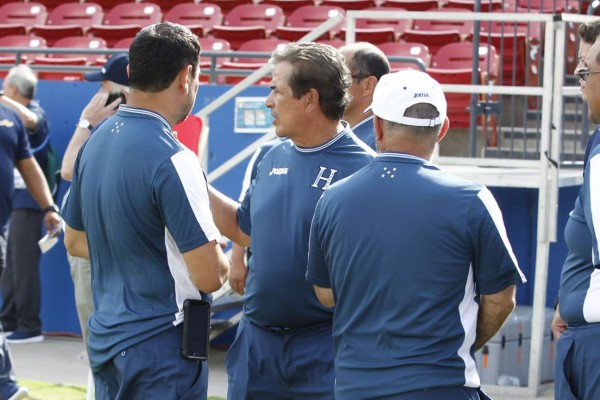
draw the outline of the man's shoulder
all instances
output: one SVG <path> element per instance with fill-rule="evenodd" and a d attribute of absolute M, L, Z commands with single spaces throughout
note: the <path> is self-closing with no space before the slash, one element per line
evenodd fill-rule
<path fill-rule="evenodd" d="M 16 131 L 19 131 L 25 133 L 25 128 L 19 115 L 17 112 L 5 106 L 0 104 L 0 127 L 12 128 Z"/>

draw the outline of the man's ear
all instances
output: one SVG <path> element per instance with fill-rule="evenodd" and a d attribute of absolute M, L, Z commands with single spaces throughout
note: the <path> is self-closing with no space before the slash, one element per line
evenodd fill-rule
<path fill-rule="evenodd" d="M 382 124 L 383 126 L 383 120 L 382 120 L 375 115 L 373 117 L 374 132 L 376 143 L 380 143 L 383 139 L 383 129 Z"/>
<path fill-rule="evenodd" d="M 319 107 L 319 94 L 317 90 L 313 88 L 312 88 L 304 95 L 305 99 L 305 110 L 308 114 L 309 113 L 313 111 L 317 108 Z"/>
<path fill-rule="evenodd" d="M 179 83 L 179 86 L 183 88 L 187 91 L 189 90 L 190 79 L 194 79 L 192 72 L 192 65 L 187 65 L 186 67 L 182 68 L 177 78 Z"/>
<path fill-rule="evenodd" d="M 443 139 L 447 132 L 449 128 L 449 119 L 446 117 L 441 128 L 437 138 L 436 137 L 436 142 L 440 142 Z"/>
<path fill-rule="evenodd" d="M 365 82 L 364 86 L 364 90 L 366 94 L 372 96 L 374 92 L 376 86 L 378 82 L 377 78 L 374 76 L 370 76 L 363 79 L 364 83 Z"/>

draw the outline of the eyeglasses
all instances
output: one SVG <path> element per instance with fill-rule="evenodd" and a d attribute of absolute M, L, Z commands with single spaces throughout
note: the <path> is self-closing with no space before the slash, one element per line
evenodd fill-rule
<path fill-rule="evenodd" d="M 590 71 L 589 69 L 585 68 L 583 69 L 581 69 L 575 72 L 575 75 L 578 76 L 579 79 L 584 82 L 588 80 L 589 75 L 594 74 L 600 73 L 600 71 Z"/>

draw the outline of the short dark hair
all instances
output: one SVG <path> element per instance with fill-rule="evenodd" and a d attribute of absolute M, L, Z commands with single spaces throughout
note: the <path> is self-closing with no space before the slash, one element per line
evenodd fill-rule
<path fill-rule="evenodd" d="M 160 92 L 169 87 L 181 69 L 191 64 L 195 73 L 198 67 L 201 48 L 197 37 L 186 27 L 170 22 L 164 22 L 149 26 L 141 30 L 136 36 L 130 47 L 129 54 L 129 80 L 131 88 L 154 93 Z"/>
<path fill-rule="evenodd" d="M 406 109 L 404 116 L 419 119 L 434 119 L 439 116 L 439 112 L 436 107 L 428 103 L 418 103 L 411 106 Z M 424 135 L 432 134 L 438 135 L 443 124 L 444 123 L 431 127 L 428 126 L 424 127 L 408 125 L 385 121 L 393 126 L 397 126 L 401 131 L 416 135 Z"/>
<path fill-rule="evenodd" d="M 340 52 L 332 46 L 324 44 L 307 42 L 303 43 L 290 43 L 273 53 L 269 62 L 274 66 L 282 62 L 289 62 L 293 67 L 288 84 L 292 90 L 295 98 L 299 98 L 313 88 L 318 92 L 320 108 L 327 118 L 334 120 L 341 120 L 350 98 L 347 90 L 351 82 L 350 73 Z"/>
<path fill-rule="evenodd" d="M 578 32 L 580 39 L 584 42 L 588 44 L 594 44 L 597 38 L 600 34 L 600 19 L 595 19 L 597 20 L 590 21 L 580 24 Z"/>
<path fill-rule="evenodd" d="M 353 76 L 357 76 L 363 78 L 370 76 L 375 76 L 379 80 L 384 75 L 390 73 L 390 65 L 388 60 L 383 51 L 373 44 L 366 42 L 357 42 L 344 47 L 342 48 L 355 52 L 348 64 L 351 72 Z"/>

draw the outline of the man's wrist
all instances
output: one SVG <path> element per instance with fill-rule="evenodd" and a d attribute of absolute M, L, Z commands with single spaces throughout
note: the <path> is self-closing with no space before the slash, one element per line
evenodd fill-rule
<path fill-rule="evenodd" d="M 554 304 L 554 310 L 556 311 L 559 305 L 559 298 L 558 295 L 555 299 Z"/>
<path fill-rule="evenodd" d="M 49 212 L 54 212 L 58 214 L 60 210 L 56 204 L 49 205 L 51 206 L 46 207 L 42 210 L 44 215 L 48 213 Z"/>
<path fill-rule="evenodd" d="M 78 123 L 77 126 L 83 129 L 87 129 L 91 131 L 93 128 L 93 126 L 88 119 L 82 118 L 81 118 Z"/>

